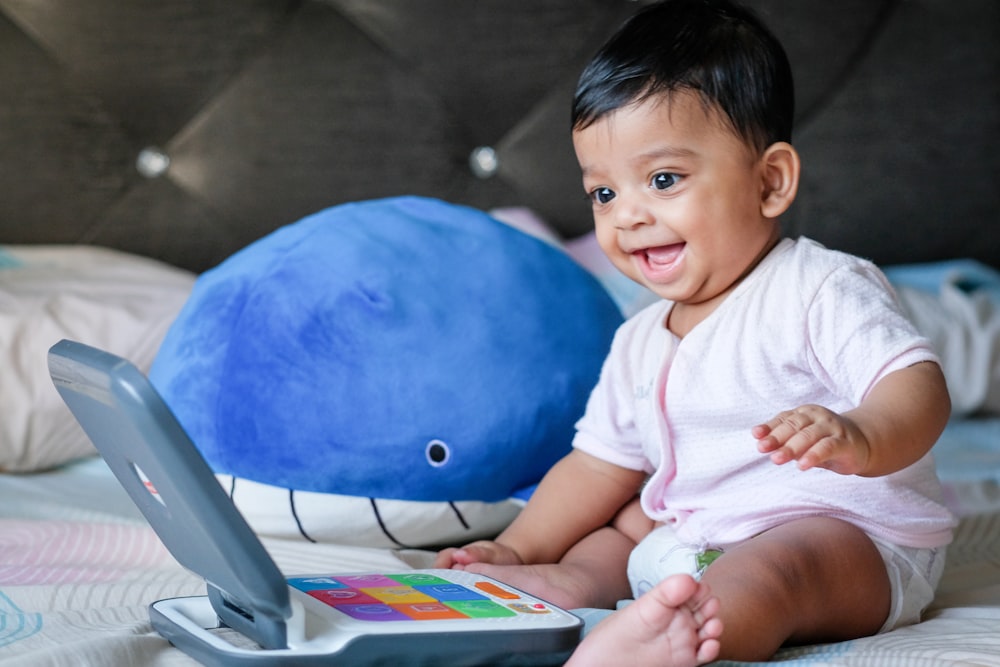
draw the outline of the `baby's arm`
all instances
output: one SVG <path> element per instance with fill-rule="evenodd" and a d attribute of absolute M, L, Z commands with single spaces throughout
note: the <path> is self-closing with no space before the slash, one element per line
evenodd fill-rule
<path fill-rule="evenodd" d="M 645 472 L 626 469 L 577 450 L 573 450 L 547 473 L 522 511 L 510 526 L 497 537 L 496 541 L 479 541 L 459 549 L 445 549 L 437 555 L 435 567 L 463 566 L 473 562 L 504 564 L 555 563 L 575 544 L 591 532 L 608 524 L 617 512 L 636 495 L 646 476 Z"/>
<path fill-rule="evenodd" d="M 806 405 L 781 413 L 768 422 L 754 427 L 751 434 L 758 440 L 758 451 L 770 454 L 772 461 L 780 465 L 796 459 L 801 470 L 819 466 L 843 474 L 878 476 L 895 472 L 917 461 L 928 452 L 942 432 L 951 410 L 945 379 L 938 363 L 922 362 L 889 374 L 877 383 L 858 407 L 840 415 L 817 405 Z"/>

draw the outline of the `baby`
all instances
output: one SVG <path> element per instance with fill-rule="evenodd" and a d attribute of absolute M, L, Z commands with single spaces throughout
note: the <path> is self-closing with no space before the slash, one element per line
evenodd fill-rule
<path fill-rule="evenodd" d="M 596 55 L 581 76 L 573 107 L 573 140 L 602 249 L 621 272 L 663 298 L 621 325 L 581 421 L 570 453 L 549 471 L 516 521 L 495 539 L 440 552 L 436 565 L 486 573 L 570 608 L 613 607 L 618 599 L 633 596 L 637 600 L 608 615 L 583 640 L 568 664 L 696 665 L 716 659 L 766 660 L 784 645 L 851 639 L 916 622 L 933 597 L 955 521 L 943 505 L 930 451 L 951 412 L 943 375 L 933 351 L 901 313 L 888 282 L 871 263 L 803 239 L 781 238 L 779 219 L 796 197 L 801 161 L 791 143 L 793 89 L 789 64 L 781 45 L 751 12 L 726 0 L 670 0 L 641 9 Z"/>

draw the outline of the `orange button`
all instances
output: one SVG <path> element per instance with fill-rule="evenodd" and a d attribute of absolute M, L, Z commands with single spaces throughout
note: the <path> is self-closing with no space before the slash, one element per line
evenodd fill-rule
<path fill-rule="evenodd" d="M 509 600 L 521 599 L 520 595 L 504 589 L 488 581 L 480 581 L 475 584 L 475 587 L 482 591 L 499 598 Z"/>

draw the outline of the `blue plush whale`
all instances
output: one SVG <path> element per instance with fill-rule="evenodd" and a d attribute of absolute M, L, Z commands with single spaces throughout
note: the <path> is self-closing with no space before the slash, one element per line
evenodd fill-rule
<path fill-rule="evenodd" d="M 151 378 L 217 474 L 283 491 L 292 504 L 296 494 L 431 503 L 501 503 L 533 486 L 569 448 L 573 433 L 622 315 L 601 285 L 561 250 L 470 208 L 424 198 L 404 197 L 348 204 L 331 208 L 280 229 L 240 251 L 198 279 L 192 295 L 168 333 L 152 369 Z M 328 521 L 337 522 L 338 503 L 330 502 Z M 429 534 L 426 544 L 440 542 L 439 535 Z M 332 534 L 319 526 L 310 532 Z"/>

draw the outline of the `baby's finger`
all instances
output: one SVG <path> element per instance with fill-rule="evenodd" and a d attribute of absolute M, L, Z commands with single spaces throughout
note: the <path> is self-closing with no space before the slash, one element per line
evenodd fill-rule
<path fill-rule="evenodd" d="M 488 552 L 476 547 L 471 545 L 455 550 L 452 556 L 453 562 L 457 565 L 467 565 L 476 562 L 489 562 Z"/>
<path fill-rule="evenodd" d="M 817 453 L 812 452 L 818 446 L 816 445 L 824 440 L 824 436 L 813 424 L 793 433 L 782 446 L 771 453 L 771 461 L 778 465 L 782 465 L 795 460 L 799 462 L 799 467 L 803 469 L 815 465 Z"/>
<path fill-rule="evenodd" d="M 454 562 L 460 566 L 469 565 L 473 563 L 510 564 L 515 564 L 509 555 L 508 550 L 494 542 L 488 541 L 479 541 L 465 546 L 455 551 L 452 555 Z"/>
<path fill-rule="evenodd" d="M 771 435 L 771 427 L 767 424 L 761 424 L 751 428 L 751 435 L 757 442 L 758 451 L 762 453 L 768 453 L 773 451 L 780 447 L 782 443 Z"/>
<path fill-rule="evenodd" d="M 834 443 L 831 438 L 823 437 L 812 442 L 810 446 L 799 451 L 793 455 L 793 459 L 796 460 L 798 468 L 804 471 L 822 464 L 829 457 L 833 455 Z"/>
<path fill-rule="evenodd" d="M 762 453 L 778 452 L 792 438 L 800 431 L 812 423 L 808 416 L 793 410 L 788 410 L 780 413 L 768 422 L 756 426 L 751 429 L 751 433 L 758 441 L 758 450 Z"/>
<path fill-rule="evenodd" d="M 435 558 L 433 567 L 441 569 L 451 569 L 455 562 L 453 556 L 453 554 L 458 550 L 455 548 L 446 548 L 438 553 Z"/>

